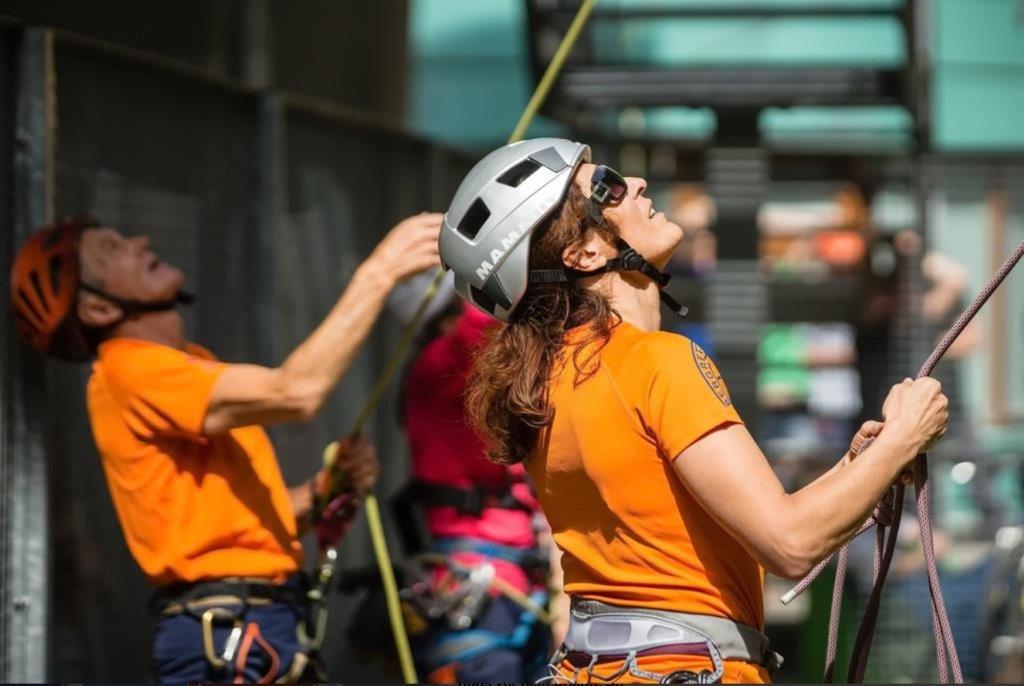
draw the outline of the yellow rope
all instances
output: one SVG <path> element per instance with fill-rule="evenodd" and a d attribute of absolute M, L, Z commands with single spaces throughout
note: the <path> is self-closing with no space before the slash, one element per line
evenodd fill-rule
<path fill-rule="evenodd" d="M 398 589 L 388 549 L 383 526 L 376 497 L 371 493 L 366 496 L 365 504 L 368 524 L 384 587 L 388 612 L 404 678 L 407 684 L 414 684 L 418 681 L 402 613 Z"/>
<path fill-rule="evenodd" d="M 585 0 L 582 4 L 561 43 L 553 56 L 551 61 L 508 141 L 510 143 L 516 142 L 522 139 L 534 117 L 546 98 L 556 78 L 573 47 L 589 16 L 596 0 Z"/>
<path fill-rule="evenodd" d="M 383 525 L 375 496 L 371 493 L 365 495 L 367 521 L 385 592 L 389 616 L 405 682 L 410 685 L 418 682 L 402 614 L 397 585 L 390 559 Z M 412 320 L 406 328 L 400 341 L 371 390 L 368 398 L 354 425 L 351 435 L 360 434 L 376 408 L 418 331 L 420 323 L 444 275 L 444 270 L 439 268 L 423 297 Z M 587 20 L 596 0 L 584 0 L 574 19 L 507 142 L 512 143 L 522 138 L 548 94 L 556 78 Z M 324 451 L 324 466 L 332 466 L 339 445 L 334 441 Z"/>

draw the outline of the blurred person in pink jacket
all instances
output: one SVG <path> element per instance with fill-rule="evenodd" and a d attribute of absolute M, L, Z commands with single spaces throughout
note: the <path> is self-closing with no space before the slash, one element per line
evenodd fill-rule
<path fill-rule="evenodd" d="M 408 553 L 412 553 L 412 583 L 403 591 L 415 659 L 421 676 L 434 683 L 465 682 L 525 682 L 539 675 L 552 643 L 545 606 L 548 559 L 539 542 L 547 528 L 523 466 L 504 467 L 486 459 L 482 441 L 466 422 L 464 394 L 474 352 L 497 321 L 457 299 L 448 273 L 424 315 L 418 348 L 404 378 L 401 412 L 411 454 L 411 482 L 396 500 L 396 515 L 400 521 Z M 409 324 L 434 274 L 416 276 L 390 297 L 391 311 L 405 324 Z"/>

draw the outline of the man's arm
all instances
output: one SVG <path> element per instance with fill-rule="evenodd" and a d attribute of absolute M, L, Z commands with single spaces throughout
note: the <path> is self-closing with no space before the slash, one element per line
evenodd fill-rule
<path fill-rule="evenodd" d="M 329 394 L 345 373 L 383 308 L 387 295 L 396 283 L 409 276 L 438 264 L 437 241 L 442 215 L 425 213 L 405 219 L 395 227 L 360 266 L 342 296 L 319 326 L 276 369 L 244 364 L 229 365 L 215 384 L 203 424 L 204 434 L 217 434 L 239 426 L 292 421 L 308 421 L 319 411 Z"/>

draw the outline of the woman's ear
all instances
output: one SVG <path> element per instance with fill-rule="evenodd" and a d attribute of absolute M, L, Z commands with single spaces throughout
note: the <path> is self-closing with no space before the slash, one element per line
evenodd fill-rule
<path fill-rule="evenodd" d="M 96 328 L 104 328 L 117 322 L 124 316 L 121 308 L 114 303 L 90 293 L 80 293 L 76 312 L 79 320 L 86 326 Z"/>
<path fill-rule="evenodd" d="M 597 231 L 590 231 L 582 241 L 570 245 L 563 250 L 562 259 L 564 266 L 575 270 L 587 272 L 596 270 L 604 266 L 615 253 L 615 249 Z"/>

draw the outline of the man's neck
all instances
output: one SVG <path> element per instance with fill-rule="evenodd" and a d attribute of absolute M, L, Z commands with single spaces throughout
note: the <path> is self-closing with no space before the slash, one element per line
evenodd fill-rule
<path fill-rule="evenodd" d="M 660 331 L 661 319 L 660 292 L 656 284 L 643 275 L 632 273 L 612 272 L 605 275 L 599 287 L 608 299 L 612 308 L 621 316 L 622 320 L 644 331 Z"/>
<path fill-rule="evenodd" d="M 185 348 L 184 323 L 180 314 L 177 310 L 171 309 L 165 311 L 142 313 L 133 316 L 117 325 L 111 333 L 111 338 L 124 337 L 139 339 L 157 343 L 181 350 Z"/>

